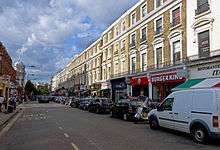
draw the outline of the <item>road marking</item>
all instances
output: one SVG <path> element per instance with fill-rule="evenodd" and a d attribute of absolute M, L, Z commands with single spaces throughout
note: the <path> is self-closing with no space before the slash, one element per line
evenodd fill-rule
<path fill-rule="evenodd" d="M 57 127 L 61 130 L 63 130 L 63 128 L 61 127 Z"/>
<path fill-rule="evenodd" d="M 69 135 L 66 133 L 64 133 L 64 136 L 67 138 L 69 138 Z"/>
<path fill-rule="evenodd" d="M 78 146 L 72 142 L 71 145 L 72 146 L 74 150 L 79 150 Z"/>
<path fill-rule="evenodd" d="M 0 137 L 10 130 L 10 129 L 18 119 L 20 116 L 21 118 L 22 113 L 23 115 L 24 110 L 23 110 L 15 116 L 2 130 L 0 133 Z"/>

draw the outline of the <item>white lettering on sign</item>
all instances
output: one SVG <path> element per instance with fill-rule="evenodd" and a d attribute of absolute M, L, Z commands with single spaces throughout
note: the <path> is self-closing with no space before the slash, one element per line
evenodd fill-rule
<path fill-rule="evenodd" d="M 171 75 L 166 75 L 156 76 L 151 78 L 152 82 L 162 82 L 166 81 L 179 80 L 183 79 L 183 77 L 178 77 L 177 74 L 169 74 Z"/>

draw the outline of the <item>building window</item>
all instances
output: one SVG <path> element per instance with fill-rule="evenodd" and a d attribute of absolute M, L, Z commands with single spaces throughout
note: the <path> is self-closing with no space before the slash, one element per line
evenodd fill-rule
<path fill-rule="evenodd" d="M 124 53 L 125 53 L 126 41 L 124 40 L 123 39 L 121 45 L 122 43 L 122 47 L 121 52 Z"/>
<path fill-rule="evenodd" d="M 141 29 L 141 42 L 142 42 L 146 41 L 147 37 L 147 33 L 145 32 L 147 32 L 146 27 L 145 27 Z"/>
<path fill-rule="evenodd" d="M 136 69 L 136 59 L 137 58 L 133 57 L 131 59 L 131 73 L 135 73 Z"/>
<path fill-rule="evenodd" d="M 126 23 L 125 19 L 122 23 L 122 32 L 125 32 L 126 28 Z"/>
<path fill-rule="evenodd" d="M 112 48 L 110 46 L 108 49 L 108 59 L 111 58 Z"/>
<path fill-rule="evenodd" d="M 112 38 L 112 32 L 111 30 L 108 34 L 108 40 L 110 41 Z"/>
<path fill-rule="evenodd" d="M 163 0 L 155 0 L 155 9 L 159 7 L 163 4 Z"/>
<path fill-rule="evenodd" d="M 131 16 L 131 25 L 134 25 L 136 22 L 136 13 L 133 13 Z"/>
<path fill-rule="evenodd" d="M 174 42 L 173 43 L 173 63 L 175 64 L 181 61 L 181 42 L 180 41 L 176 41 Z"/>
<path fill-rule="evenodd" d="M 180 24 L 180 7 L 178 7 L 178 8 L 172 11 L 172 21 L 171 26 L 174 27 Z"/>
<path fill-rule="evenodd" d="M 156 49 L 156 67 L 158 68 L 162 67 L 162 62 L 163 64 L 162 60 L 162 56 L 163 58 L 162 53 L 162 47 L 160 47 Z"/>
<path fill-rule="evenodd" d="M 130 41 L 130 47 L 134 47 L 136 42 L 136 34 L 134 34 L 136 33 L 132 34 L 130 38 L 131 38 Z"/>
<path fill-rule="evenodd" d="M 0 75 L 4 74 L 3 73 L 3 67 L 2 60 L 2 56 L 0 56 Z"/>
<path fill-rule="evenodd" d="M 141 63 L 142 61 L 141 67 L 142 71 L 146 71 L 147 63 L 146 53 L 142 53 L 144 54 L 141 54 Z"/>
<path fill-rule="evenodd" d="M 125 66 L 126 68 L 125 60 L 122 60 L 122 73 L 125 73 Z"/>
<path fill-rule="evenodd" d="M 117 37 L 119 34 L 119 29 L 117 25 L 115 28 L 115 36 Z"/>
<path fill-rule="evenodd" d="M 114 55 L 118 55 L 119 46 L 118 42 L 115 46 L 115 48 Z"/>
<path fill-rule="evenodd" d="M 111 71 L 111 67 L 108 67 L 108 80 L 110 77 Z"/>
<path fill-rule="evenodd" d="M 207 31 L 206 31 L 199 33 L 198 34 L 198 43 L 199 51 L 199 55 L 200 59 L 202 57 L 209 57 L 210 55 L 210 36 L 209 38 L 210 34 L 208 29 Z"/>
<path fill-rule="evenodd" d="M 195 11 L 196 13 L 196 15 L 198 15 L 207 11 L 210 10 L 210 6 L 208 0 L 197 0 L 197 10 Z"/>
<path fill-rule="evenodd" d="M 163 21 L 161 17 L 160 19 L 156 20 L 156 31 L 155 29 L 156 33 L 155 34 L 157 35 L 163 32 Z"/>
<path fill-rule="evenodd" d="M 143 4 L 145 5 L 142 5 L 141 10 L 141 17 L 143 18 L 147 16 L 147 4 Z"/>

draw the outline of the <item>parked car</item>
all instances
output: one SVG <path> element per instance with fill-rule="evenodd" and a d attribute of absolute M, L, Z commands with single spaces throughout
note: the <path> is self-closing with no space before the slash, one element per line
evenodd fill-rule
<path fill-rule="evenodd" d="M 37 99 L 39 103 L 49 103 L 50 100 L 49 97 L 41 95 L 36 97 L 38 98 Z"/>
<path fill-rule="evenodd" d="M 88 107 L 88 111 L 98 113 L 110 113 L 110 110 L 112 105 L 112 101 L 110 99 L 104 98 L 95 98 L 95 99 L 91 101 Z"/>
<path fill-rule="evenodd" d="M 70 106 L 74 108 L 78 108 L 79 106 L 79 102 L 80 102 L 79 98 L 74 98 L 74 97 L 71 99 Z"/>
<path fill-rule="evenodd" d="M 131 99 L 122 99 L 120 100 L 112 106 L 111 113 L 111 117 L 116 117 L 121 118 L 125 120 L 133 120 L 134 118 L 135 113 L 136 115 L 137 109 L 138 107 L 142 105 L 143 101 L 139 99 L 135 99 L 129 100 Z"/>
<path fill-rule="evenodd" d="M 220 89 L 213 88 L 211 89 L 197 89 L 178 91 L 172 93 L 159 105 L 157 109 L 150 111 L 148 115 L 150 127 L 152 129 L 158 129 L 159 127 L 163 127 L 176 130 L 187 133 L 191 134 L 194 141 L 198 143 L 206 143 L 209 137 L 216 137 L 220 138 Z"/>
<path fill-rule="evenodd" d="M 88 110 L 88 107 L 91 100 L 93 100 L 93 98 L 81 98 L 79 104 L 79 108 L 83 110 Z"/>

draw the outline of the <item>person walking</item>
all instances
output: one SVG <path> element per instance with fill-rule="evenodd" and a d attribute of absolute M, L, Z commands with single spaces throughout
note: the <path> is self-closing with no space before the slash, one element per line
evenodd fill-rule
<path fill-rule="evenodd" d="M 2 96 L 0 96 L 0 112 L 2 112 L 2 105 L 4 101 L 4 97 Z"/>

